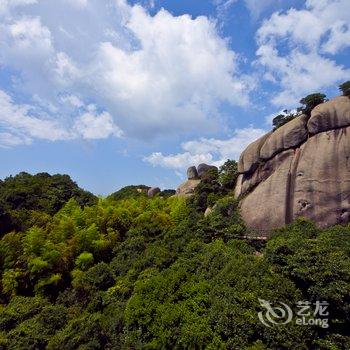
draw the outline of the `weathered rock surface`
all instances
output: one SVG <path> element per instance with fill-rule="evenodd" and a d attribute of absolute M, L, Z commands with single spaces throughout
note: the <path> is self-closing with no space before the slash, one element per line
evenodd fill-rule
<path fill-rule="evenodd" d="M 350 125 L 350 98 L 345 96 L 339 96 L 315 107 L 311 113 L 311 117 L 308 122 L 307 126 L 308 130 L 311 134 L 315 134 L 320 132 L 338 128 L 343 127 Z"/>
<path fill-rule="evenodd" d="M 268 133 L 252 143 L 243 151 L 240 157 L 238 164 L 238 172 L 243 173 L 248 173 L 253 171 L 258 167 L 260 160 L 260 150 L 263 145 L 268 137 L 272 134 Z"/>
<path fill-rule="evenodd" d="M 215 166 L 202 163 L 202 164 L 198 165 L 198 167 L 192 166 L 188 168 L 187 173 L 188 180 L 183 183 L 178 187 L 176 191 L 176 195 L 190 196 L 194 194 L 194 190 L 199 184 L 205 175 L 208 171 L 214 169 L 218 172 L 218 168 Z"/>
<path fill-rule="evenodd" d="M 241 203 L 241 212 L 243 220 L 247 223 L 249 227 L 253 228 L 262 232 L 267 231 L 271 228 L 282 226 L 285 224 L 286 208 L 286 188 L 288 181 L 290 168 L 294 157 L 294 150 L 289 150 L 285 151 L 281 161 L 277 163 L 273 172 L 264 180 L 259 183 L 254 190 L 243 199 Z"/>
<path fill-rule="evenodd" d="M 151 198 L 155 196 L 161 192 L 160 188 L 156 187 L 153 187 L 149 189 L 147 194 L 149 198 L 150 197 Z"/>
<path fill-rule="evenodd" d="M 203 163 L 198 165 L 197 170 L 199 178 L 202 178 L 208 171 L 212 169 L 217 170 L 219 169 L 215 166 L 209 165 Z"/>
<path fill-rule="evenodd" d="M 288 123 L 282 126 L 272 133 L 266 140 L 262 146 L 260 152 L 260 158 L 265 160 L 271 158 L 275 155 L 283 151 L 294 147 L 299 145 L 307 139 L 308 135 L 308 130 L 306 129 L 306 125 L 308 118 L 306 115 L 301 115 Z"/>
<path fill-rule="evenodd" d="M 301 147 L 300 152 L 300 157 L 293 174 L 294 183 L 291 184 L 290 212 L 291 220 L 299 216 L 304 216 L 313 219 L 321 227 L 325 227 L 331 224 L 342 223 L 348 222 L 350 210 L 350 127 L 346 127 L 317 134 Z"/>
<path fill-rule="evenodd" d="M 192 180 L 197 179 L 199 178 L 197 170 L 195 166 L 192 166 L 188 168 L 187 173 L 188 180 Z"/>
<path fill-rule="evenodd" d="M 260 165 L 256 170 L 256 171 L 250 174 L 242 174 L 239 181 L 241 181 L 240 190 L 239 194 L 244 194 L 250 192 L 259 184 L 267 179 L 276 171 L 280 168 L 281 164 L 285 162 L 285 159 L 290 157 L 295 152 L 292 150 L 287 150 L 281 153 L 280 153 L 271 159 Z"/>
<path fill-rule="evenodd" d="M 194 193 L 195 188 L 198 186 L 201 181 L 200 179 L 196 180 L 188 180 L 183 183 L 178 187 L 176 191 L 176 195 L 185 195 L 183 196 L 193 195 Z"/>
<path fill-rule="evenodd" d="M 235 195 L 240 198 L 241 213 L 248 226 L 267 235 L 271 230 L 292 222 L 296 218 L 301 216 L 314 220 L 319 227 L 324 227 L 340 223 L 346 223 L 350 221 L 350 100 L 346 97 L 339 97 L 318 106 L 314 109 L 308 122 L 306 117 L 302 116 L 288 123 L 275 131 L 264 136 L 249 146 L 242 154 L 240 172 L 235 191 Z"/>

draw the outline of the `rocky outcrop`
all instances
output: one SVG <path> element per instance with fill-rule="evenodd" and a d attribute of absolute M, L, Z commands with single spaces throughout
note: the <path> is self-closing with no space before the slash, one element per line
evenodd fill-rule
<path fill-rule="evenodd" d="M 183 195 L 187 196 L 189 195 L 193 195 L 194 193 L 195 188 L 198 186 L 201 181 L 202 180 L 198 179 L 196 180 L 188 180 L 183 183 L 178 187 L 176 191 L 176 195 Z"/>
<path fill-rule="evenodd" d="M 308 131 L 312 134 L 316 134 L 320 132 L 343 127 L 350 125 L 350 98 L 346 96 L 339 96 L 329 101 L 319 105 L 313 109 L 310 120 L 309 120 L 307 125 Z"/>
<path fill-rule="evenodd" d="M 251 143 L 241 155 L 238 164 L 238 172 L 241 173 L 250 173 L 254 171 L 258 166 L 260 161 L 260 152 L 261 148 L 265 142 L 271 134 L 272 133 L 268 133 L 252 143 Z"/>
<path fill-rule="evenodd" d="M 153 187 L 149 189 L 147 194 L 149 198 L 150 197 L 151 198 L 155 196 L 161 192 L 160 188 L 156 187 Z"/>
<path fill-rule="evenodd" d="M 178 187 L 176 191 L 176 195 L 180 195 L 189 196 L 194 194 L 194 191 L 201 181 L 201 180 L 209 170 L 216 169 L 214 170 L 218 171 L 218 168 L 214 166 L 201 163 L 197 168 L 194 166 L 189 167 L 187 171 L 187 175 L 188 179 Z"/>
<path fill-rule="evenodd" d="M 260 150 L 259 158 L 265 160 L 269 159 L 276 155 L 285 150 L 290 149 L 299 145 L 306 140 L 308 136 L 308 132 L 306 127 L 306 123 L 308 119 L 307 115 L 302 115 L 298 117 L 274 131 L 266 140 L 263 144 Z"/>
<path fill-rule="evenodd" d="M 240 173 L 234 195 L 239 198 L 242 217 L 250 228 L 255 229 L 267 235 L 271 230 L 292 222 L 296 218 L 301 216 L 314 220 L 319 227 L 324 227 L 335 224 L 349 222 L 350 218 L 350 98 L 341 96 L 331 100 L 318 106 L 312 111 L 310 119 L 303 115 L 286 124 L 275 131 L 267 134 L 253 143 L 242 153 L 239 164 Z"/>
<path fill-rule="evenodd" d="M 188 180 L 194 180 L 199 178 L 197 170 L 195 166 L 192 166 L 188 168 L 187 173 Z"/>
<path fill-rule="evenodd" d="M 219 169 L 215 166 L 209 165 L 203 163 L 198 165 L 197 170 L 199 178 L 202 179 L 208 171 L 213 170 L 217 171 Z"/>

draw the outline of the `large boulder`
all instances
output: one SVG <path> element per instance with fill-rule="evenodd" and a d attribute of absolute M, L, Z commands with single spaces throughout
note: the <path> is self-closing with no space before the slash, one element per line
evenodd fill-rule
<path fill-rule="evenodd" d="M 350 221 L 350 118 L 347 97 L 340 97 L 318 106 L 312 111 L 312 115 L 307 124 L 307 133 L 305 130 L 306 116 L 299 120 L 293 120 L 266 137 L 263 146 L 260 138 L 243 152 L 243 170 L 250 170 L 241 173 L 237 181 L 235 196 L 240 199 L 241 214 L 248 227 L 267 235 L 274 229 L 289 223 L 301 216 L 311 219 L 320 227 L 325 227 L 336 224 L 346 223 Z M 251 154 L 249 158 L 246 153 Z"/>
<path fill-rule="evenodd" d="M 315 134 L 321 132 L 346 126 L 350 126 L 350 98 L 346 96 L 339 96 L 329 101 L 319 105 L 314 108 L 311 113 L 311 117 L 308 122 L 307 126 L 308 130 L 311 134 Z"/>
<path fill-rule="evenodd" d="M 295 147 L 299 145 L 307 139 L 308 135 L 308 131 L 306 125 L 308 118 L 305 114 L 298 117 L 280 127 L 271 134 L 266 140 L 262 146 L 260 152 L 260 158 L 266 160 L 271 158 L 275 155 L 285 150 Z"/>
<path fill-rule="evenodd" d="M 238 172 L 241 173 L 248 173 L 252 172 L 258 167 L 260 160 L 260 150 L 263 145 L 268 137 L 272 134 L 270 133 L 264 135 L 260 138 L 249 145 L 242 153 L 239 159 L 238 166 Z"/>
<path fill-rule="evenodd" d="M 197 170 L 195 166 L 192 166 L 188 168 L 187 172 L 187 176 L 188 180 L 194 180 L 199 178 Z"/>
<path fill-rule="evenodd" d="M 155 196 L 161 192 L 160 188 L 156 187 L 153 187 L 149 189 L 147 194 L 149 198 L 150 197 L 151 198 Z"/>
<path fill-rule="evenodd" d="M 213 170 L 218 171 L 218 168 L 216 166 L 208 165 L 203 163 L 198 165 L 197 170 L 199 178 L 202 179 L 205 174 L 210 170 Z"/>
<path fill-rule="evenodd" d="M 185 196 L 190 196 L 194 194 L 194 191 L 201 181 L 200 179 L 196 180 L 188 180 L 183 183 L 178 187 L 176 191 L 176 195 Z"/>

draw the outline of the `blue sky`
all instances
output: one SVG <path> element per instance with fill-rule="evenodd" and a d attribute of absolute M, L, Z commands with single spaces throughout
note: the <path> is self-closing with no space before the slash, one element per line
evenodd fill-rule
<path fill-rule="evenodd" d="M 330 98 L 338 94 L 337 86 L 350 78 L 349 56 L 350 50 L 350 2 L 346 0 L 194 0 L 141 1 L 109 0 L 0 0 L 0 170 L 0 179 L 24 171 L 31 172 L 67 173 L 81 186 L 97 194 L 106 195 L 128 184 L 143 184 L 173 189 L 184 180 L 187 166 L 204 162 L 220 165 L 228 158 L 237 159 L 241 151 L 252 141 L 270 129 L 271 117 L 286 108 L 292 109 L 298 106 L 300 98 L 312 92 L 323 91 Z"/>

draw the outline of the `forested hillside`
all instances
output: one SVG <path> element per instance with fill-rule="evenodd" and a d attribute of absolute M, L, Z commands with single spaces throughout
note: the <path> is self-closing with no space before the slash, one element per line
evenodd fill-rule
<path fill-rule="evenodd" d="M 228 162 L 219 173 L 211 172 L 205 177 L 190 198 L 160 194 L 151 199 L 132 186 L 101 200 L 80 189 L 66 176 L 39 174 L 33 177 L 23 173 L 0 184 L 2 236 L 0 244 L 1 284 L 0 347 L 6 349 L 256 349 L 350 349 L 350 225 L 318 230 L 312 222 L 301 219 L 275 232 L 269 240 L 246 239 L 254 234 L 245 228 L 230 190 L 235 173 L 235 163 Z M 292 322 L 269 328 L 260 323 L 257 316 L 261 308 L 258 298 L 278 303 L 282 301 L 294 307 L 299 300 L 311 301 L 326 300 L 329 304 L 329 329 L 318 326 L 299 326 Z M 204 210 L 216 203 L 211 214 L 205 217 Z"/>
<path fill-rule="evenodd" d="M 46 173 L 40 173 L 33 176 L 27 173 L 23 172 L 13 177 L 9 177 L 2 181 L 0 179 L 0 235 L 13 229 L 18 231 L 22 231 L 36 224 L 44 218 L 46 214 L 51 215 L 56 213 L 69 199 L 74 198 L 80 206 L 91 205 L 97 202 L 97 198 L 92 194 L 79 188 L 71 179 L 68 175 L 50 175 Z"/>

